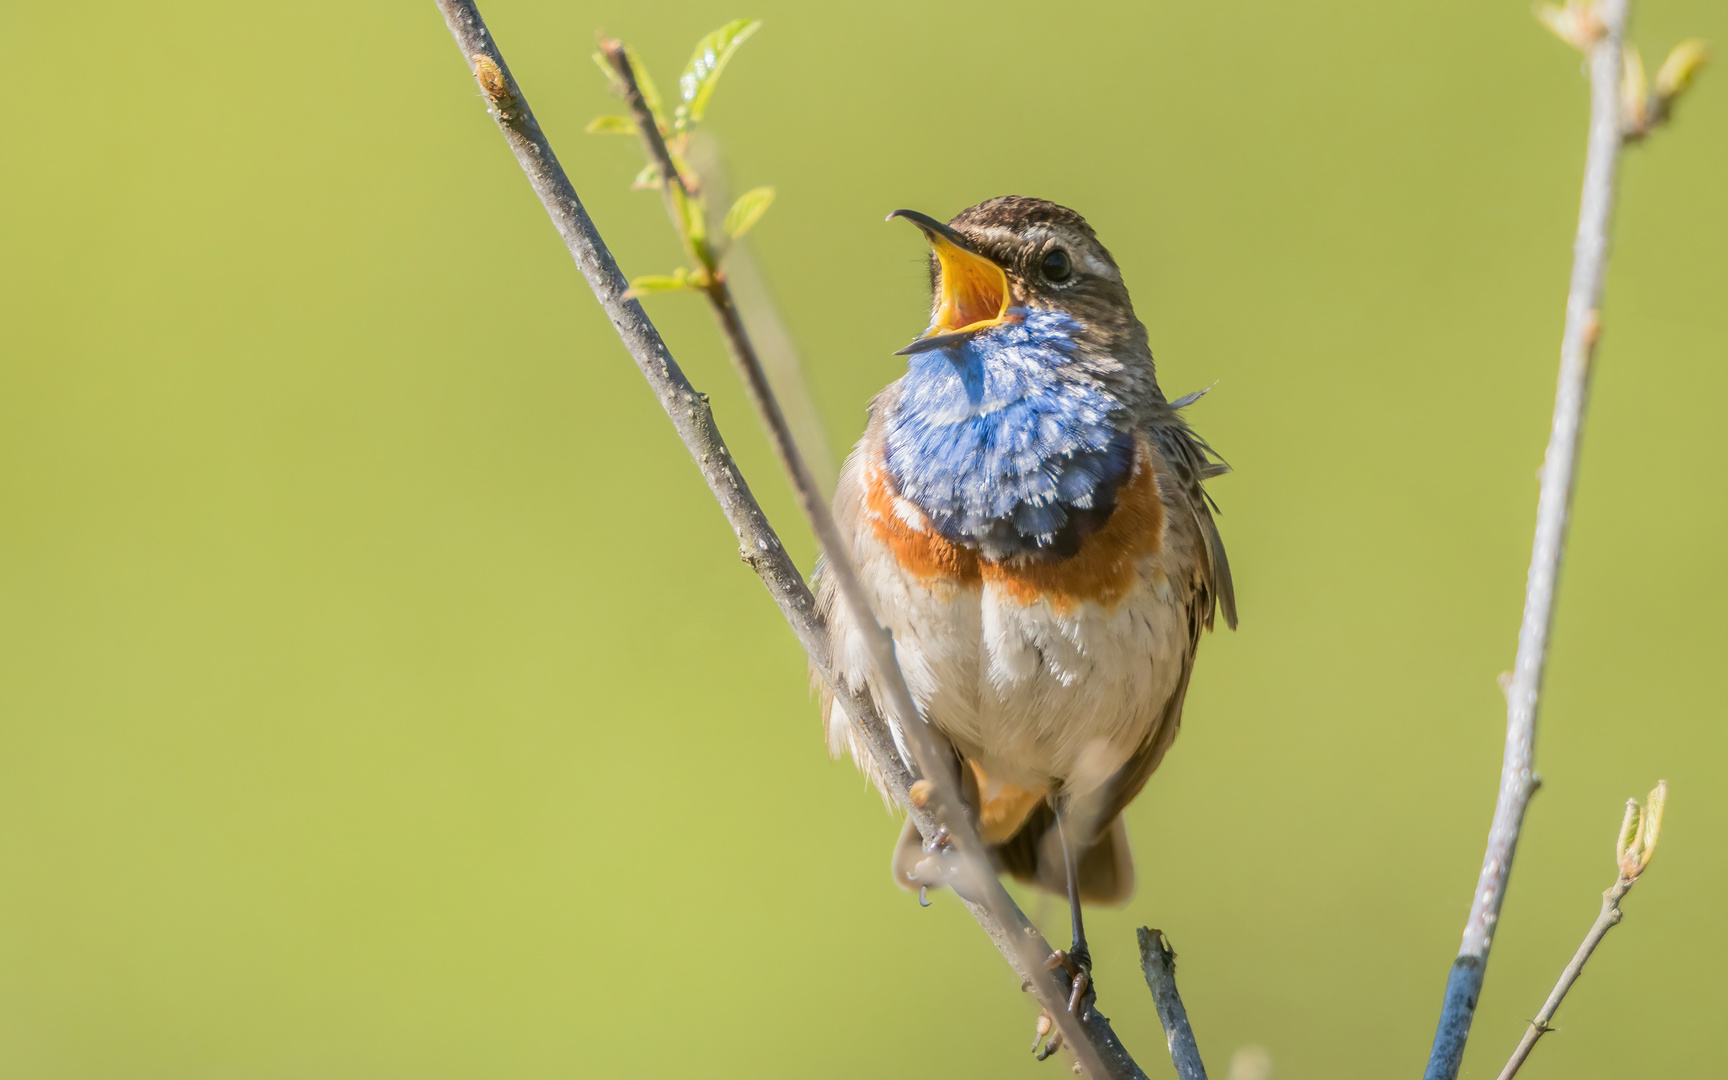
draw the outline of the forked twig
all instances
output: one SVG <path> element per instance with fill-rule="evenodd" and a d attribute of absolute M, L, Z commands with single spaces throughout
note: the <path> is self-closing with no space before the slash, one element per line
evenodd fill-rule
<path fill-rule="evenodd" d="M 708 301 L 730 355 L 822 551 L 843 598 L 868 647 L 876 685 L 885 693 L 894 728 L 903 736 L 919 777 L 930 782 L 935 798 L 920 800 L 932 811 L 933 829 L 920 828 L 927 842 L 945 848 L 955 870 L 949 883 L 977 914 L 979 907 L 998 926 L 1026 921 L 997 879 L 983 843 L 964 807 L 949 754 L 941 749 L 915 702 L 896 659 L 892 637 L 879 620 L 853 563 L 849 541 L 840 531 L 821 488 L 800 451 L 712 252 L 689 235 L 685 205 L 693 197 L 642 91 L 625 45 L 618 40 L 601 40 L 601 52 L 611 64 L 650 161 L 654 163 L 670 219 L 698 267 L 697 286 Z M 1030 947 L 1025 932 L 1005 938 L 1016 954 L 1007 958 L 1024 981 L 1033 974 L 1030 986 L 1089 1072 L 1111 1076 L 1081 1022 L 1082 1017 L 1068 1010 L 1068 989 L 1042 963 L 1051 951 L 1040 935 L 1037 947 Z M 825 672 L 831 687 L 840 680 Z"/>
<path fill-rule="evenodd" d="M 690 385 L 621 274 L 537 122 L 472 0 L 437 0 L 441 12 L 489 105 L 490 111 L 582 273 L 703 474 L 739 540 L 741 554 L 762 579 L 820 675 L 852 717 L 896 799 L 927 838 L 940 828 L 929 803 L 920 806 L 910 795 L 913 776 L 897 754 L 889 728 L 871 702 L 834 677 L 827 628 L 807 587 L 733 462 L 704 396 Z M 1097 1077 L 1140 1078 L 1144 1076 L 1096 1008 L 1067 1014 L 1067 988 L 1042 963 L 1050 948 L 992 873 L 983 872 L 956 882 L 969 909 L 1028 987 L 1054 1016 L 1085 1070 Z M 892 645 L 883 633 L 876 642 L 887 649 L 880 670 L 898 715 L 911 718 L 903 729 L 929 780 L 953 785 L 893 663 Z M 844 552 L 816 485 L 792 466 L 798 461 L 783 422 L 769 432 L 795 480 L 818 537 L 831 557 Z M 949 813 L 948 829 L 964 857 L 984 850 L 965 814 Z M 845 596 L 862 623 L 874 621 L 854 576 Z M 773 397 L 758 372 L 745 378 L 761 408 L 773 406 Z M 971 856 L 961 861 L 962 870 L 978 861 Z M 739 323 L 735 339 L 748 345 Z M 957 795 L 945 806 L 959 807 Z"/>

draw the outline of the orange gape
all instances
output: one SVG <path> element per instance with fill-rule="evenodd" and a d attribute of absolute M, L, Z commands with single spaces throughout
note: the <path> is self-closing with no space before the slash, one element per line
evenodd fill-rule
<path fill-rule="evenodd" d="M 1086 539 L 1073 557 L 1055 561 L 1020 559 L 998 562 L 980 558 L 976 552 L 940 537 L 924 514 L 903 500 L 898 507 L 919 517 L 921 528 L 913 528 L 898 514 L 890 480 L 878 469 L 867 476 L 866 508 L 877 538 L 889 547 L 900 566 L 921 578 L 938 578 L 968 587 L 988 583 L 1023 607 L 1047 599 L 1056 613 L 1068 614 L 1084 601 L 1094 601 L 1109 609 L 1121 601 L 1137 582 L 1136 562 L 1160 551 L 1164 512 L 1157 479 L 1142 452 L 1127 480 L 1118 491 L 1116 507 L 1103 528 Z"/>

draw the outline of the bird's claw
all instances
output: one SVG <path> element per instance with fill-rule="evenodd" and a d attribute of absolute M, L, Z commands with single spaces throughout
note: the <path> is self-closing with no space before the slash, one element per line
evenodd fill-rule
<path fill-rule="evenodd" d="M 1055 1053 L 1063 1044 L 1063 1036 L 1061 1031 L 1055 1027 L 1054 1020 L 1048 1010 L 1041 1010 L 1035 1025 L 1035 1036 L 1032 1049 L 1038 1061 L 1044 1061 Z M 1040 1042 L 1045 1043 L 1040 1050 Z"/>
<path fill-rule="evenodd" d="M 1068 1011 L 1084 1020 L 1089 1016 L 1090 1004 L 1095 999 L 1090 972 L 1091 962 L 1089 954 L 1082 948 L 1071 953 L 1059 949 L 1052 952 L 1045 964 L 1048 970 L 1062 969 L 1070 980 L 1070 994 L 1067 1005 Z"/>
<path fill-rule="evenodd" d="M 922 906 L 929 906 L 928 889 L 940 888 L 950 884 L 958 870 L 952 837 L 944 825 L 938 828 L 934 835 L 921 846 L 927 857 L 919 860 L 908 874 L 909 880 L 919 887 L 919 901 Z"/>

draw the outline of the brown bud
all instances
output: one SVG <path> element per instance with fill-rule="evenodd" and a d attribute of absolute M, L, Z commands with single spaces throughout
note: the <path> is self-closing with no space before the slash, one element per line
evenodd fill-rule
<path fill-rule="evenodd" d="M 499 118 L 507 120 L 511 119 L 510 113 L 515 108 L 515 102 L 499 65 L 487 55 L 477 52 L 470 57 L 474 65 L 474 74 L 485 96 L 498 112 Z"/>

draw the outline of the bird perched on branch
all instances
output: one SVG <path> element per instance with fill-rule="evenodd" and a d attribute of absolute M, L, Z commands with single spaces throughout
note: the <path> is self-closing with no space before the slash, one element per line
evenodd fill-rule
<path fill-rule="evenodd" d="M 874 400 L 867 429 L 842 470 L 833 510 L 920 709 L 953 754 L 954 768 L 997 871 L 1069 898 L 1074 939 L 1062 962 L 1082 996 L 1091 969 L 1079 905 L 1126 902 L 1136 877 L 1121 812 L 1144 786 L 1175 738 L 1197 646 L 1219 607 L 1232 629 L 1237 622 L 1230 570 L 1203 481 L 1228 471 L 1180 415 L 1198 393 L 1171 403 L 1159 389 L 1147 335 L 1112 257 L 1080 214 L 1046 200 L 1004 196 L 968 208 L 946 224 L 910 210 L 893 212 L 919 227 L 931 246 L 932 318 L 927 331 L 907 349 L 908 371 Z M 854 691 L 876 692 L 868 650 L 833 582 L 819 573 L 819 601 L 830 621 L 836 668 Z M 883 783 L 841 705 L 830 698 L 823 703 L 829 744 Z M 896 883 L 917 890 L 925 848 L 909 821 L 891 859 Z"/>

